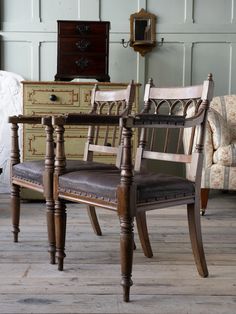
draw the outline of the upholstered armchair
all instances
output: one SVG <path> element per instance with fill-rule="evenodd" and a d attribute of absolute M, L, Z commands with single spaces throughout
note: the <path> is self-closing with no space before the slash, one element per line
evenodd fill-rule
<path fill-rule="evenodd" d="M 211 103 L 209 112 L 205 143 L 205 157 L 201 188 L 202 187 L 201 195 L 202 201 L 202 214 L 204 214 L 207 206 L 208 197 L 210 189 L 233 190 L 236 190 L 236 95 L 224 95 L 226 96 L 214 97 Z"/>

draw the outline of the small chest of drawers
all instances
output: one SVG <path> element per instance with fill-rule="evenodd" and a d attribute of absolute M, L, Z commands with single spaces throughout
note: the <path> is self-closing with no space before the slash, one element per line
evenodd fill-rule
<path fill-rule="evenodd" d="M 43 82 L 23 81 L 23 114 L 28 115 L 53 115 L 67 113 L 77 113 L 81 112 L 88 113 L 91 108 L 91 91 L 95 84 L 91 82 Z M 44 128 L 40 125 L 33 125 L 25 124 L 23 127 L 23 160 L 35 160 L 44 158 L 45 152 L 45 133 Z M 67 156 L 70 159 L 79 159 L 83 158 L 84 145 L 87 138 L 87 127 L 81 126 L 67 126 L 65 134 L 65 144 Z M 126 88 L 127 83 L 113 83 L 105 82 L 103 83 L 98 83 L 99 88 L 105 90 Z M 140 84 L 136 84 L 136 93 L 135 102 L 133 106 L 133 113 L 137 112 L 138 106 L 139 88 Z"/>
<path fill-rule="evenodd" d="M 57 73 L 54 80 L 68 81 L 74 78 L 92 78 L 102 82 L 109 82 L 110 78 L 108 73 L 109 61 L 109 34 L 110 22 L 88 21 L 58 21 L 58 38 L 57 61 Z"/>

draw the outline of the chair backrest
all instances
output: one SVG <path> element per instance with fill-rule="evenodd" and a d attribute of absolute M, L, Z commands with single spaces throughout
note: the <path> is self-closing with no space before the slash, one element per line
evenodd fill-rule
<path fill-rule="evenodd" d="M 95 86 L 92 91 L 91 98 L 91 103 L 92 107 L 90 113 L 97 115 L 117 115 L 123 117 L 128 115 L 131 113 L 134 102 L 135 96 L 135 86 L 133 80 L 127 87 L 127 88 L 115 90 L 100 90 L 97 84 Z M 120 149 L 122 134 L 122 129 L 118 127 L 114 126 L 108 126 L 104 127 L 93 125 L 89 126 L 87 142 L 85 143 L 84 160 L 91 161 L 94 157 L 94 153 L 102 155 L 107 154 L 116 156 L 116 164 L 119 168 L 121 161 L 121 149 Z"/>
<path fill-rule="evenodd" d="M 150 122 L 154 119 L 153 124 L 155 124 L 155 116 L 158 116 L 158 127 L 152 128 L 143 127 L 140 133 L 139 144 L 136 155 L 135 166 L 135 171 L 141 171 L 144 160 L 148 159 L 190 164 L 190 170 L 187 177 L 194 182 L 196 178 L 196 173 L 201 165 L 202 159 L 198 156 L 202 155 L 207 113 L 213 92 L 213 87 L 212 74 L 208 78 L 202 85 L 177 88 L 158 88 L 154 86 L 152 80 L 146 85 L 144 97 L 144 108 L 140 117 L 145 115 L 145 119 L 150 118 Z M 187 137 L 189 141 L 183 143 L 183 136 L 186 129 L 191 135 Z M 169 123 L 166 122 L 166 115 L 169 116 Z M 163 124 L 161 122 L 163 115 Z"/>

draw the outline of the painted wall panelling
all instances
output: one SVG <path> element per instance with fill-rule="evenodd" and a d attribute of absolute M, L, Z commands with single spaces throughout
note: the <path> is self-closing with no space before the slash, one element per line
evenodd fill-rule
<path fill-rule="evenodd" d="M 56 72 L 56 52 L 57 38 L 56 19 L 65 19 L 106 20 L 111 20 L 110 43 L 110 75 L 112 81 L 128 81 L 132 78 L 144 84 L 151 75 L 159 85 L 187 85 L 200 82 L 206 76 L 209 71 L 213 72 L 216 83 L 215 94 L 236 93 L 235 61 L 236 57 L 235 23 L 236 1 L 232 0 L 157 0 L 116 1 L 106 0 L 20 0 L 2 0 L 0 4 L 1 16 L 1 68 L 7 70 L 19 73 L 27 79 L 38 80 L 53 80 Z M 129 15 L 138 12 L 142 7 L 157 15 L 157 37 L 159 41 L 164 37 L 164 45 L 156 48 L 144 58 L 129 48 L 123 48 L 120 42 L 122 38 L 129 41 Z M 214 6 L 214 13 L 211 12 Z"/>
<path fill-rule="evenodd" d="M 19 73 L 27 79 L 40 80 L 53 80 L 56 70 L 56 51 L 57 39 L 56 19 L 62 19 L 111 20 L 110 41 L 110 73 L 112 81 L 128 81 L 132 78 L 144 84 L 151 75 L 160 85 L 186 85 L 198 82 L 206 76 L 207 72 L 212 71 L 217 82 L 215 92 L 217 94 L 236 92 L 235 81 L 235 42 L 235 19 L 236 5 L 235 0 L 177 0 L 142 0 L 130 1 L 122 0 L 118 2 L 107 0 L 23 0 L 2 0 L 0 4 L 1 14 L 1 68 L 7 70 Z M 120 43 L 122 38 L 129 41 L 129 15 L 138 12 L 142 7 L 157 15 L 157 37 L 159 41 L 164 37 L 164 45 L 156 48 L 144 58 L 140 56 L 130 48 L 124 49 Z M 211 13 L 214 6 L 214 14 Z"/>

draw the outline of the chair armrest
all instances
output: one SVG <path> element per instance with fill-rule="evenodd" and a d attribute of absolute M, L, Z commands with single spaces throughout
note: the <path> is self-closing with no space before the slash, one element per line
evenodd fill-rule
<path fill-rule="evenodd" d="M 212 166 L 211 165 L 213 164 L 213 156 L 214 150 L 213 146 L 212 131 L 210 126 L 209 123 L 207 123 L 205 136 L 204 153 L 204 161 L 203 168 L 207 168 Z"/>
<path fill-rule="evenodd" d="M 41 124 L 42 116 L 25 115 L 20 115 L 16 116 L 9 116 L 8 121 L 9 123 L 18 124 L 16 123 L 31 124 Z"/>
<path fill-rule="evenodd" d="M 210 108 L 208 115 L 208 121 L 212 134 L 212 141 L 214 149 L 215 150 L 216 150 L 221 146 L 225 146 L 230 144 L 231 142 L 231 133 L 228 122 L 224 119 L 222 115 L 214 109 Z"/>
<path fill-rule="evenodd" d="M 120 126 L 130 128 L 141 128 L 146 127 L 144 128 L 167 127 L 184 127 L 185 125 L 186 117 L 184 116 L 164 115 L 142 114 L 141 114 L 133 116 L 125 117 L 120 118 Z"/>
<path fill-rule="evenodd" d="M 52 124 L 55 125 L 61 126 L 66 125 L 119 125 L 119 123 L 121 116 L 119 115 L 110 115 L 112 116 L 106 115 L 84 114 L 80 113 L 82 114 L 70 114 L 58 116 L 53 116 L 52 119 Z"/>

